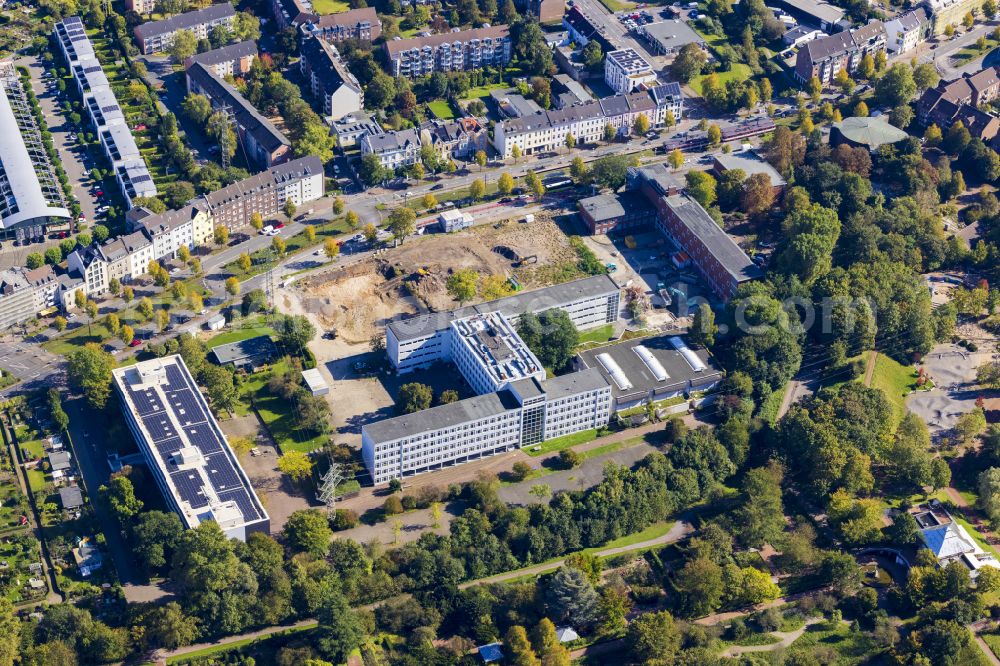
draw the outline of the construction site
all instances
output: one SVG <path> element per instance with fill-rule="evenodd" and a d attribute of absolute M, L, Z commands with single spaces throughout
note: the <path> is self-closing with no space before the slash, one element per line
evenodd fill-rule
<path fill-rule="evenodd" d="M 323 328 L 335 330 L 346 343 L 366 343 L 382 330 L 388 320 L 400 315 L 449 310 L 459 306 L 447 290 L 448 277 L 457 271 L 474 270 L 482 278 L 498 275 L 501 279 L 492 281 L 511 292 L 521 289 L 534 289 L 582 276 L 577 267 L 578 255 L 566 234 L 551 216 L 541 212 L 529 223 L 508 220 L 474 227 L 446 235 L 430 235 L 410 240 L 377 256 L 334 272 L 302 281 L 297 287 L 304 309 L 314 314 Z M 468 303 L 485 300 L 480 279 L 480 294 Z"/>

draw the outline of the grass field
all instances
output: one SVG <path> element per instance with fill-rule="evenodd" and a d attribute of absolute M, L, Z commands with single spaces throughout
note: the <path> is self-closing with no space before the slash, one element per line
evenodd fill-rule
<path fill-rule="evenodd" d="M 605 325 L 579 333 L 578 346 L 598 344 L 608 342 L 611 338 L 614 332 L 614 328 L 613 324 L 605 324 Z"/>
<path fill-rule="evenodd" d="M 319 14 L 334 14 L 348 11 L 351 8 L 349 4 L 340 0 L 314 0 L 312 4 L 315 11 Z"/>
<path fill-rule="evenodd" d="M 719 72 L 715 73 L 721 85 L 725 85 L 730 81 L 743 81 L 751 77 L 752 71 L 748 65 L 741 63 L 733 63 L 732 67 L 729 71 Z M 702 93 L 702 83 L 709 74 L 705 74 L 695 78 L 690 83 L 691 88 L 701 95 Z"/>
<path fill-rule="evenodd" d="M 617 0 L 601 0 L 601 2 L 610 12 L 614 13 L 622 11 L 631 10 L 636 8 L 637 4 L 632 2 Z"/>
<path fill-rule="evenodd" d="M 462 99 L 481 99 L 489 96 L 492 90 L 505 89 L 508 87 L 506 83 L 496 83 L 472 88 L 463 95 Z"/>
<path fill-rule="evenodd" d="M 208 346 L 210 349 L 224 344 L 228 344 L 264 335 L 274 336 L 275 332 L 270 326 L 255 326 L 247 328 L 241 328 L 225 332 L 215 336 L 208 341 Z"/>
<path fill-rule="evenodd" d="M 876 359 L 871 386 L 883 390 L 892 407 L 894 420 L 894 427 L 900 422 L 905 411 L 904 401 L 906 395 L 913 389 L 916 375 L 912 368 L 901 364 L 884 354 L 879 354 Z"/>
<path fill-rule="evenodd" d="M 454 119 L 455 115 L 451 108 L 450 104 L 446 101 L 442 100 L 438 100 L 428 103 L 428 107 L 433 114 L 439 119 Z"/>
<path fill-rule="evenodd" d="M 523 449 L 528 455 L 535 457 L 550 453 L 555 452 L 594 440 L 597 436 L 597 430 L 591 429 L 552 439 L 531 447 Z"/>
<path fill-rule="evenodd" d="M 263 372 L 250 376 L 244 385 L 243 394 L 246 398 L 251 399 L 259 414 L 282 452 L 295 451 L 310 452 L 320 447 L 329 440 L 329 435 L 321 435 L 306 439 L 297 428 L 294 415 L 289 402 L 271 393 L 267 385 L 270 377 L 284 373 L 289 367 L 284 360 L 273 365 L 270 372 Z"/>
<path fill-rule="evenodd" d="M 37 493 L 42 491 L 46 485 L 45 473 L 39 469 L 30 469 L 26 471 L 27 477 L 32 493 Z"/>

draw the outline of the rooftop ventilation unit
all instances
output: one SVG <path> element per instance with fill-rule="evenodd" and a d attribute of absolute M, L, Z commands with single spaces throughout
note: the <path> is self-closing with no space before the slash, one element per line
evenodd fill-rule
<path fill-rule="evenodd" d="M 621 368 L 613 358 L 607 352 L 596 355 L 596 359 L 616 383 L 620 390 L 629 390 L 632 386 Z"/>
<path fill-rule="evenodd" d="M 703 361 L 687 346 L 683 339 L 677 336 L 670 337 L 670 342 L 674 349 L 680 353 L 695 372 L 698 373 L 705 371 L 707 367 Z"/>
<path fill-rule="evenodd" d="M 658 382 L 664 381 L 671 378 L 660 361 L 654 356 L 650 350 L 643 345 L 637 345 L 632 349 L 640 358 L 647 367 L 652 373 Z"/>

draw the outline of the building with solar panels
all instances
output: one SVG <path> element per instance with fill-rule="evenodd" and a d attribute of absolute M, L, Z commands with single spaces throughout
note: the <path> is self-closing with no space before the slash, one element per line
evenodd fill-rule
<path fill-rule="evenodd" d="M 269 533 L 269 517 L 256 495 L 246 475 L 181 357 L 173 355 L 114 370 L 113 375 L 128 426 L 146 458 L 152 474 L 169 505 L 180 517 L 185 528 L 192 528 L 205 521 L 216 521 L 227 536 L 245 541 L 252 532 Z"/>

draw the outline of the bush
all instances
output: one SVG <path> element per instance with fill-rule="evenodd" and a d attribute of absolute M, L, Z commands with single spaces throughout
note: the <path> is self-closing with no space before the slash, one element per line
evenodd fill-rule
<path fill-rule="evenodd" d="M 330 525 L 333 530 L 337 531 L 349 529 L 356 527 L 359 523 L 359 518 L 356 512 L 348 509 L 336 509 L 335 513 L 330 520 Z"/>
<path fill-rule="evenodd" d="M 383 506 L 383 510 L 386 515 L 394 515 L 402 513 L 404 510 L 402 502 L 395 494 L 387 498 Z"/>
<path fill-rule="evenodd" d="M 523 461 L 517 461 L 513 466 L 510 474 L 513 481 L 523 481 L 529 475 L 532 470 L 530 465 Z"/>
<path fill-rule="evenodd" d="M 732 621 L 727 630 L 727 635 L 730 640 L 737 641 L 746 639 L 751 633 L 745 622 L 742 618 L 737 618 Z"/>
<path fill-rule="evenodd" d="M 401 504 L 404 510 L 413 510 L 417 508 L 417 502 L 415 498 L 411 496 L 407 495 L 401 498 Z"/>
<path fill-rule="evenodd" d="M 581 464 L 582 460 L 579 454 L 571 449 L 563 449 L 559 455 L 559 461 L 563 468 L 568 469 L 574 468 Z"/>

